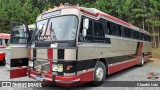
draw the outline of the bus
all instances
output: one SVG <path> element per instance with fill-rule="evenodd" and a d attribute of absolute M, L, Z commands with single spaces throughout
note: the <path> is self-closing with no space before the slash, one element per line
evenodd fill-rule
<path fill-rule="evenodd" d="M 6 62 L 5 59 L 5 49 L 8 44 L 8 42 L 10 38 L 10 34 L 0 33 L 0 61 L 1 65 L 3 65 L 4 66 Z"/>
<path fill-rule="evenodd" d="M 128 23 L 110 15 L 96 9 L 92 8 L 88 8 L 76 6 L 61 6 L 44 12 L 39 15 L 35 23 L 36 27 L 31 36 L 26 24 L 20 23 L 13 23 L 12 28 L 10 47 L 11 47 L 11 63 L 10 78 L 16 78 L 24 76 L 40 81 L 48 81 L 53 82 L 54 85 L 65 86 L 69 87 L 74 85 L 75 86 L 83 84 L 87 82 L 92 82 L 93 85 L 100 85 L 105 81 L 106 75 L 109 75 L 125 69 L 135 65 L 143 66 L 145 62 L 151 58 L 151 49 L 152 45 L 151 41 L 151 34 L 144 30 L 134 26 Z"/>

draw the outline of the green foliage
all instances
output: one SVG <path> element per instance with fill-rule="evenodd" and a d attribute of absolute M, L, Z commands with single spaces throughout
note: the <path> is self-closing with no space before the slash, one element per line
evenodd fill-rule
<path fill-rule="evenodd" d="M 10 21 L 23 22 L 30 24 L 34 23 L 37 16 L 45 9 L 47 10 L 50 6 L 51 9 L 54 5 L 58 5 L 61 3 L 66 3 L 68 2 L 72 4 L 78 4 L 81 6 L 91 8 L 96 8 L 102 11 L 111 15 L 119 18 L 123 20 L 141 28 L 142 28 L 142 23 L 144 19 L 145 24 L 145 28 L 147 31 L 154 32 L 158 32 L 158 31 L 160 27 L 160 1 L 158 0 L 0 0 L 0 32 L 5 32 L 9 33 L 10 29 L 9 24 Z"/>
<path fill-rule="evenodd" d="M 0 0 L 0 32 L 4 32 L 9 33 L 10 31 L 10 21 L 14 21 L 18 22 L 27 23 L 29 24 L 34 23 L 37 16 L 40 12 L 40 11 L 37 7 L 33 7 L 32 0 L 25 0 L 24 4 L 23 1 L 23 0 L 22 1 L 22 2 L 19 0 Z"/>

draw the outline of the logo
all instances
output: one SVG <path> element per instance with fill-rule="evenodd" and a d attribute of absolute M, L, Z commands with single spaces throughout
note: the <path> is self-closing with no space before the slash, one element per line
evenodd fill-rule
<path fill-rule="evenodd" d="M 11 87 L 11 82 L 2 82 L 2 87 Z"/>
<path fill-rule="evenodd" d="M 160 74 L 157 73 L 151 72 L 147 74 L 147 79 L 155 80 L 160 78 L 159 77 L 158 75 Z"/>
<path fill-rule="evenodd" d="M 40 82 L 19 82 L 21 81 L 17 82 L 19 81 L 14 82 L 10 82 L 6 81 L 7 82 L 2 82 L 0 87 L 5 88 L 18 87 L 23 87 L 21 88 L 30 87 L 42 87 L 42 83 Z"/>

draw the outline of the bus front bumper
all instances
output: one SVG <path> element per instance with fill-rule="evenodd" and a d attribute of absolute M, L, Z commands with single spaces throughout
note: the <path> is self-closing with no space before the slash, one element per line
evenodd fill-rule
<path fill-rule="evenodd" d="M 43 74 L 41 79 L 38 79 L 36 74 L 32 72 L 31 71 L 29 77 L 36 80 L 40 81 L 53 82 L 52 84 L 65 87 L 77 86 L 93 80 L 93 72 L 90 72 L 78 75 L 72 76 L 60 76 L 48 74 L 44 75 Z"/>

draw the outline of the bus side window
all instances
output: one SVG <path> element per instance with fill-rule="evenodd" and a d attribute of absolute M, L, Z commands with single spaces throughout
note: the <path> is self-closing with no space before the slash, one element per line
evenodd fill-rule
<path fill-rule="evenodd" d="M 105 40 L 105 35 L 104 28 L 103 24 L 98 22 L 94 22 L 94 42 L 103 42 L 104 44 Z"/>
<path fill-rule="evenodd" d="M 78 37 L 80 43 L 81 42 L 93 42 L 92 37 L 93 32 L 92 27 L 92 20 L 89 20 L 89 27 L 87 31 L 86 37 L 84 37 L 82 36 L 83 24 L 83 20 L 82 18 L 81 25 L 79 33 L 79 39 Z"/>
<path fill-rule="evenodd" d="M 124 27 L 123 30 L 123 37 L 130 38 L 131 38 L 132 34 L 132 30 L 128 28 Z"/>
<path fill-rule="evenodd" d="M 112 35 L 117 36 L 121 36 L 121 29 L 120 25 L 114 23 L 110 23 L 110 27 L 111 29 L 109 34 Z"/>
<path fill-rule="evenodd" d="M 111 22 L 107 21 L 107 34 L 110 34 L 111 33 L 111 29 L 110 26 Z M 106 32 L 105 33 L 106 35 Z"/>
<path fill-rule="evenodd" d="M 2 39 L 0 39 L 0 45 L 2 45 Z"/>
<path fill-rule="evenodd" d="M 140 40 L 144 40 L 144 35 L 145 34 L 141 33 L 140 38 Z"/>
<path fill-rule="evenodd" d="M 5 45 L 8 45 L 8 39 L 4 39 L 5 41 Z"/>

